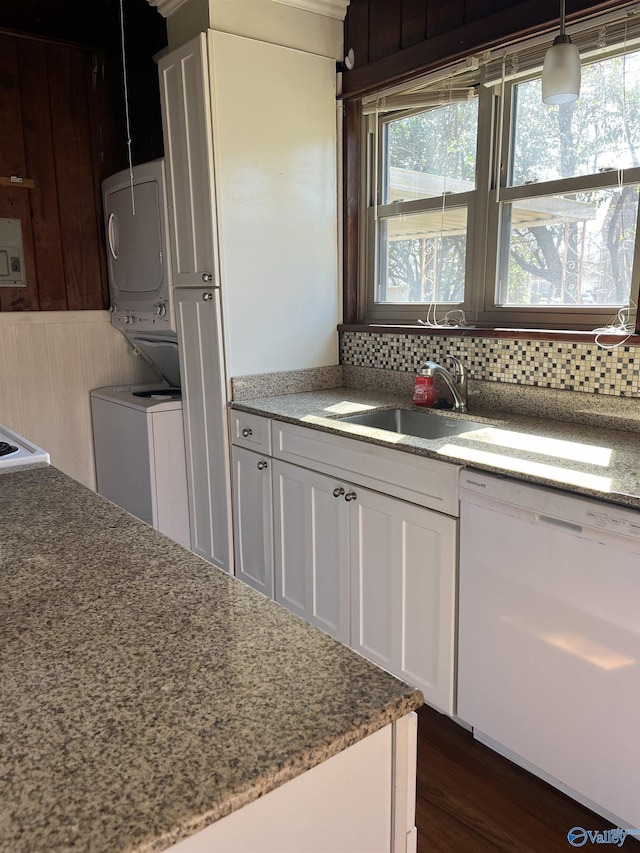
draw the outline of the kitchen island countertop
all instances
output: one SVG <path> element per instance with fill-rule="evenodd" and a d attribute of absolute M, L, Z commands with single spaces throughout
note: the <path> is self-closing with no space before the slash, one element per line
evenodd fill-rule
<path fill-rule="evenodd" d="M 243 584 L 200 559 L 52 467 L 16 471 L 0 475 L 0 650 L 0 849 L 17 853 L 41 851 L 159 851 L 193 834 L 420 706 L 422 695 Z"/>

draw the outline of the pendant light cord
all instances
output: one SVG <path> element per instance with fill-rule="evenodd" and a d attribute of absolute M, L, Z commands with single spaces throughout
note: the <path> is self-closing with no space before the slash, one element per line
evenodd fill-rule
<path fill-rule="evenodd" d="M 134 182 L 132 155 L 132 146 L 129 105 L 128 82 L 125 45 L 124 10 L 123 5 L 125 0 L 120 0 L 119 4 L 120 14 L 120 24 L 121 46 L 124 93 L 125 116 L 128 154 L 128 159 L 130 183 L 131 195 L 132 213 L 135 217 L 135 205 Z"/>

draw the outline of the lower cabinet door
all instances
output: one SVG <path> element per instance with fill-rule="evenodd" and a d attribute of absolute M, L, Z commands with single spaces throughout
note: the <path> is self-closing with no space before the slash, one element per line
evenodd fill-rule
<path fill-rule="evenodd" d="M 427 703 L 447 713 L 454 713 L 454 691 L 457 519 L 367 489 L 349 485 L 325 474 L 273 459 L 273 490 L 275 599 L 391 673 L 423 691 Z"/>
<path fill-rule="evenodd" d="M 351 647 L 366 657 L 422 691 L 428 703 L 449 714 L 453 712 L 455 625 L 456 520 L 429 510 L 355 486 L 350 504 L 351 558 Z"/>
<path fill-rule="evenodd" d="M 233 574 L 231 502 L 230 453 L 228 434 L 226 381 L 224 371 L 224 363 L 220 290 L 215 288 L 177 288 L 174 294 L 179 351 L 190 525 L 191 550 L 224 571 Z"/>
<path fill-rule="evenodd" d="M 233 478 L 233 507 L 235 571 L 237 579 L 242 580 L 270 598 L 274 597 L 273 556 L 273 532 L 271 469 L 271 459 L 263 455 L 234 446 L 232 450 Z"/>
<path fill-rule="evenodd" d="M 347 490 L 344 484 L 334 478 L 274 459 L 273 467 L 275 584 L 275 600 L 344 643 L 349 642 L 349 503 L 345 501 Z"/>

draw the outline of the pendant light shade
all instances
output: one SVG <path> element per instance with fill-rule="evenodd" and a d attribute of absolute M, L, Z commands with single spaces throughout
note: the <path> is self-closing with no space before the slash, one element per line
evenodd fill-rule
<path fill-rule="evenodd" d="M 572 102 L 578 98 L 580 92 L 581 72 L 580 56 L 577 46 L 572 43 L 570 37 L 565 34 L 565 1 L 561 0 L 561 30 L 546 54 L 543 67 L 542 78 L 542 99 L 545 104 L 554 105 Z"/>

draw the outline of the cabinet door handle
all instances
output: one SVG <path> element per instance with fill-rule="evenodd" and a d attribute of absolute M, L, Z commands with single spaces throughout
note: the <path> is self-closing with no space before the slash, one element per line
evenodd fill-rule
<path fill-rule="evenodd" d="M 340 487 L 336 487 L 333 491 L 333 496 L 337 498 L 345 494 L 345 492 L 344 488 Z"/>
<path fill-rule="evenodd" d="M 349 502 L 357 499 L 357 493 L 352 491 L 353 492 L 348 492 L 345 496 L 345 501 Z"/>
<path fill-rule="evenodd" d="M 268 467 L 268 463 L 266 461 L 262 460 L 261 461 L 257 463 L 257 466 L 258 470 L 263 470 L 267 468 Z"/>
<path fill-rule="evenodd" d="M 203 301 L 210 301 L 213 299 L 213 295 L 210 291 L 208 292 L 203 292 L 202 297 Z"/>
<path fill-rule="evenodd" d="M 244 428 L 242 431 L 242 436 L 246 438 L 252 435 L 252 429 L 248 428 Z"/>
<path fill-rule="evenodd" d="M 213 279 L 213 275 L 210 273 L 203 273 L 202 276 L 202 281 L 205 283 L 210 283 Z"/>

